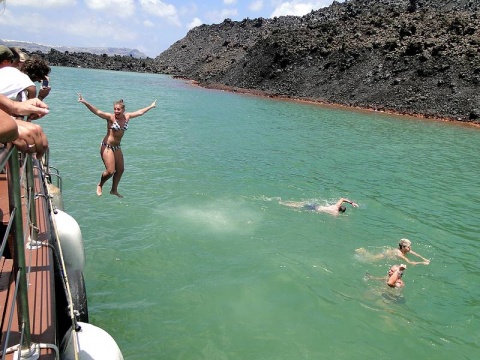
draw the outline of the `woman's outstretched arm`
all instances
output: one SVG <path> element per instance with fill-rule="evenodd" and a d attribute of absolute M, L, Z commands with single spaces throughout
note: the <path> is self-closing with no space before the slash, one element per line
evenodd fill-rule
<path fill-rule="evenodd" d="M 133 118 L 141 116 L 151 109 L 156 107 L 156 101 L 158 100 L 155 100 L 148 106 L 142 109 L 140 109 L 134 112 L 128 113 L 128 117 L 131 118 Z"/>
<path fill-rule="evenodd" d="M 93 105 L 86 101 L 80 93 L 76 93 L 79 97 L 78 102 L 83 103 L 91 112 L 100 117 L 104 119 L 108 120 L 111 118 L 111 114 L 105 112 L 99 109 Z"/>

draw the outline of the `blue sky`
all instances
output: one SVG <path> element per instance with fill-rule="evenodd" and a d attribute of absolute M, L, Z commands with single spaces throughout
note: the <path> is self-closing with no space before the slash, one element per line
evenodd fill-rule
<path fill-rule="evenodd" d="M 4 40 L 19 40 L 59 46 L 100 47 L 123 47 L 137 49 L 151 57 L 155 57 L 175 42 L 183 38 L 190 29 L 201 24 L 213 24 L 220 23 L 226 18 L 238 21 L 248 18 L 252 19 L 260 17 L 269 18 L 287 15 L 304 15 L 310 12 L 330 5 L 334 0 L 149 0 L 6 0 L 5 10 L 0 4 L 0 38 Z"/>

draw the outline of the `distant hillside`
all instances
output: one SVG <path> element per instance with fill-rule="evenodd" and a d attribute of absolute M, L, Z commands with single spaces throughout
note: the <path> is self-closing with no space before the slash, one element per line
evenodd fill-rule
<path fill-rule="evenodd" d="M 302 99 L 430 117 L 476 122 L 480 121 L 480 0 L 351 0 L 340 3 L 335 2 L 329 7 L 312 12 L 302 17 L 289 16 L 270 19 L 246 19 L 237 23 L 228 19 L 220 24 L 199 26 L 189 31 L 186 36 L 155 58 L 157 71 L 194 80 L 203 86 L 230 89 L 298 99 Z"/>
<path fill-rule="evenodd" d="M 0 45 L 3 45 L 11 47 L 18 47 L 26 50 L 29 52 L 35 52 L 48 53 L 52 48 L 60 52 L 81 53 L 89 53 L 99 55 L 105 54 L 109 56 L 117 55 L 122 56 L 128 56 L 136 58 L 148 58 L 145 54 L 135 49 L 104 47 L 106 48 L 98 47 L 78 47 L 56 46 L 40 44 L 22 41 L 12 40 L 4 40 L 0 39 Z"/>

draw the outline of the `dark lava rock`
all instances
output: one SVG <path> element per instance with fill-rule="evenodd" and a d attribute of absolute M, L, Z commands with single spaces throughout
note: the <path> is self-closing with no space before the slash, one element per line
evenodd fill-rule
<path fill-rule="evenodd" d="M 158 72 L 154 60 L 150 58 L 138 58 L 131 56 L 122 56 L 118 55 L 110 56 L 106 54 L 98 55 L 86 52 L 61 52 L 52 48 L 49 53 L 36 52 L 32 53 L 26 52 L 30 54 L 35 54 L 46 59 L 51 66 L 79 67 L 84 68 L 91 68 L 108 70 L 156 73 Z"/>
<path fill-rule="evenodd" d="M 237 23 L 228 19 L 221 24 L 200 26 L 191 30 L 184 39 L 177 42 L 155 59 L 159 72 L 195 80 L 202 86 L 251 91 L 273 96 L 280 96 L 390 111 L 400 113 L 475 122 L 478 118 L 480 71 L 479 53 L 480 49 L 479 0 L 352 0 L 332 5 L 300 17 L 291 16 L 269 19 L 246 19 Z"/>
<path fill-rule="evenodd" d="M 186 36 L 155 58 L 138 59 L 125 56 L 94 55 L 87 53 L 63 53 L 53 50 L 45 56 L 51 65 L 80 67 L 127 71 L 162 73 L 193 80 L 204 86 L 251 92 L 264 95 L 308 100 L 429 117 L 474 122 L 480 122 L 479 102 L 480 98 L 480 0 L 351 0 L 329 6 L 300 17 L 289 16 L 270 19 L 247 19 L 237 22 L 228 19 L 220 24 L 199 26 L 189 31 Z"/>

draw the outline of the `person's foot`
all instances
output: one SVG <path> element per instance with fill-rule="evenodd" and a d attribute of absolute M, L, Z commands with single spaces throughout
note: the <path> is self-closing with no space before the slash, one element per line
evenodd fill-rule
<path fill-rule="evenodd" d="M 117 192 L 119 191 L 112 191 L 114 190 L 110 191 L 110 194 L 115 195 L 120 198 L 124 198 L 123 197 L 120 193 Z"/>
<path fill-rule="evenodd" d="M 97 187 L 96 192 L 98 196 L 102 196 L 102 186 L 98 184 Z"/>

